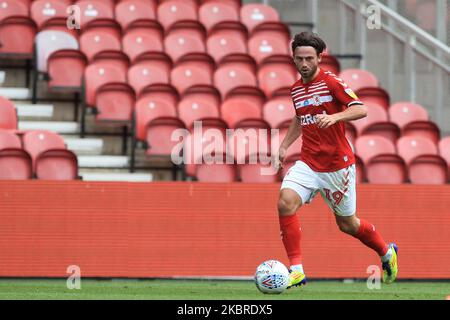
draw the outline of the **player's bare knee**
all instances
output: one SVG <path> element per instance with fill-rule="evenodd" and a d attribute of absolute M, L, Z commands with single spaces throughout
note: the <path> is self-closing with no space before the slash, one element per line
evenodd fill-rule
<path fill-rule="evenodd" d="M 297 195 L 297 197 L 292 195 L 288 193 L 281 192 L 280 197 L 278 203 L 278 213 L 283 216 L 295 214 L 295 212 L 299 209 L 301 205 L 301 201 Z"/>
<path fill-rule="evenodd" d="M 356 234 L 358 230 L 358 226 L 353 219 L 337 219 L 336 221 L 340 231 L 350 235 L 354 235 Z"/>

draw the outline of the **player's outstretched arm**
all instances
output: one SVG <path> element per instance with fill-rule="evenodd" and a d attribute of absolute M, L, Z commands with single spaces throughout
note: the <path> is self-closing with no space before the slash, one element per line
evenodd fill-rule
<path fill-rule="evenodd" d="M 357 104 L 359 105 L 353 105 L 347 108 L 343 111 L 330 115 L 324 114 L 320 114 L 316 115 L 317 125 L 320 128 L 327 128 L 333 125 L 338 122 L 358 120 L 367 116 L 367 109 L 365 105 Z"/>

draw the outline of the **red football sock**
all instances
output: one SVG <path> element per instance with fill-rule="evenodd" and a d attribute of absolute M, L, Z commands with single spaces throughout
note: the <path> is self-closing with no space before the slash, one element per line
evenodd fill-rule
<path fill-rule="evenodd" d="M 375 226 L 365 220 L 360 219 L 360 226 L 357 233 L 354 237 L 360 240 L 364 244 L 377 252 L 379 256 L 383 256 L 388 252 L 388 247 L 378 231 L 376 231 Z"/>
<path fill-rule="evenodd" d="M 301 237 L 300 221 L 296 213 L 295 215 L 283 216 L 279 216 L 280 227 L 282 240 L 288 256 L 291 265 L 295 265 L 302 264 L 300 243 Z"/>

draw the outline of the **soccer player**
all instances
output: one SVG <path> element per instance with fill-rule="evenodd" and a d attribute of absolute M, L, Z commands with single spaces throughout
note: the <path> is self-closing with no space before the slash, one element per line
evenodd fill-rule
<path fill-rule="evenodd" d="M 319 192 L 335 216 L 336 222 L 341 231 L 358 239 L 365 245 L 375 251 L 381 257 L 384 283 L 391 283 L 396 279 L 398 270 L 397 261 L 397 247 L 395 243 L 386 244 L 381 235 L 370 222 L 356 216 L 355 159 L 352 149 L 345 135 L 345 122 L 360 119 L 367 115 L 367 109 L 345 82 L 332 73 L 319 68 L 323 51 L 326 47 L 324 41 L 312 32 L 303 32 L 296 35 L 292 43 L 293 60 L 301 77 L 291 88 L 291 94 L 296 113 L 290 124 L 287 134 L 280 146 L 276 164 L 278 168 L 282 167 L 288 147 L 302 134 L 303 143 L 300 158 L 288 171 L 283 180 L 280 190 L 278 205 L 279 221 L 283 243 L 290 261 L 290 283 L 288 288 L 305 284 L 306 277 L 303 269 L 301 251 L 301 230 L 297 210 L 304 204 L 310 203 L 314 196 Z"/>

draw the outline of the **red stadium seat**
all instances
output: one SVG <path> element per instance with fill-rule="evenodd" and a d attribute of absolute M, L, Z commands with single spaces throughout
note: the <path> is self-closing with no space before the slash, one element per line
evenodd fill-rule
<path fill-rule="evenodd" d="M 7 18 L 0 21 L 0 40 L 1 44 L 0 49 L 0 57 L 13 57 L 16 59 L 31 59 L 33 56 L 33 47 L 35 35 L 37 31 L 37 28 L 34 22 L 30 18 L 21 16 L 16 16 Z M 20 37 L 16 36 L 20 34 Z"/>
<path fill-rule="evenodd" d="M 245 68 L 239 65 L 226 64 L 218 67 L 214 74 L 214 83 L 220 92 L 223 99 L 234 89 L 242 86 L 257 87 L 257 80 L 255 74 L 247 68 Z"/>
<path fill-rule="evenodd" d="M 20 138 L 18 136 L 11 132 L 0 130 L 0 180 L 22 180 L 31 179 L 33 175 L 32 164 L 32 160 L 30 155 L 26 151 L 22 149 Z"/>
<path fill-rule="evenodd" d="M 129 27 L 135 21 L 143 19 L 147 19 L 156 20 L 157 0 L 146 1 L 136 0 L 128 0 L 117 3 L 115 10 L 115 15 L 117 22 L 121 25 L 123 30 Z"/>
<path fill-rule="evenodd" d="M 141 55 L 135 62 L 133 66 L 129 68 L 128 73 L 128 82 L 133 88 L 138 95 L 145 87 L 155 84 L 169 84 L 170 80 L 170 72 L 172 65 L 171 61 L 169 57 L 163 53 L 158 54 L 153 54 L 148 57 L 148 59 L 144 56 Z"/>
<path fill-rule="evenodd" d="M 237 10 L 238 10 L 239 13 L 242 5 L 242 1 L 240 0 L 199 0 L 200 5 L 211 2 L 214 3 L 225 3 L 232 6 Z"/>
<path fill-rule="evenodd" d="M 98 53 L 94 56 L 92 62 L 89 64 L 92 65 L 97 64 L 102 66 L 106 66 L 106 65 L 114 67 L 120 69 L 123 74 L 126 74 L 128 70 L 130 64 L 130 60 L 128 56 L 124 52 L 120 50 L 105 50 L 107 51 L 102 51 Z"/>
<path fill-rule="evenodd" d="M 171 77 L 171 83 L 178 91 L 181 94 L 191 87 L 199 85 L 204 85 L 208 86 L 213 84 L 213 75 L 215 67 L 215 64 L 211 57 L 207 55 L 200 55 L 195 55 L 184 56 L 185 58 L 179 60 L 176 66 L 172 69 L 170 79 Z"/>
<path fill-rule="evenodd" d="M 186 128 L 190 129 L 193 125 L 195 121 L 220 117 L 219 109 L 220 107 L 220 95 L 218 91 L 212 87 L 201 86 L 203 87 L 194 87 L 186 91 L 178 105 L 178 113 L 179 117 L 184 123 Z"/>
<path fill-rule="evenodd" d="M 352 123 L 353 122 L 346 122 L 345 125 L 345 132 L 347 140 L 353 145 L 354 145 L 357 137 L 358 136 L 357 131 L 355 127 Z"/>
<path fill-rule="evenodd" d="M 427 110 L 420 105 L 408 102 L 399 102 L 390 106 L 389 111 L 388 109 L 390 120 L 395 123 L 401 128 L 402 128 L 407 124 L 414 121 L 426 121 L 429 119 Z"/>
<path fill-rule="evenodd" d="M 235 164 L 231 163 L 227 164 L 225 155 L 221 156 L 224 160 L 221 161 L 221 163 L 203 164 L 198 165 L 196 171 L 196 177 L 199 182 L 203 182 L 226 183 L 233 182 L 237 181 L 237 169 Z"/>
<path fill-rule="evenodd" d="M 97 53 L 108 50 L 121 50 L 121 40 L 112 34 L 108 32 L 103 32 L 94 28 L 84 32 L 80 37 L 79 42 L 80 46 L 80 50 L 85 54 L 89 61 L 92 61 L 93 58 Z"/>
<path fill-rule="evenodd" d="M 53 180 L 72 180 L 78 178 L 78 169 L 77 158 L 72 151 L 67 150 L 63 139 L 57 134 L 53 132 L 42 130 L 25 132 L 23 139 L 24 148 L 31 156 L 33 160 L 33 166 L 38 179 Z"/>
<path fill-rule="evenodd" d="M 1 96 L 0 97 L 0 129 L 9 130 L 16 130 L 17 128 L 18 119 L 17 114 L 15 107 L 15 105 L 9 100 Z"/>
<path fill-rule="evenodd" d="M 101 86 L 107 83 L 117 82 L 122 83 L 126 82 L 126 76 L 124 72 L 120 68 L 109 65 L 103 65 L 100 63 L 89 65 L 85 70 L 84 76 L 85 90 L 85 95 L 84 99 L 86 104 L 89 106 L 94 106 L 95 102 L 95 94 L 97 89 Z"/>
<path fill-rule="evenodd" d="M 405 161 L 408 164 L 416 157 L 423 155 L 438 155 L 437 146 L 430 140 L 426 138 L 422 137 L 410 137 L 406 136 L 398 139 L 397 144 L 397 152 Z"/>
<path fill-rule="evenodd" d="M 254 164 L 261 163 L 263 164 L 270 160 L 271 146 L 271 138 L 268 124 L 263 121 L 251 121 L 247 120 L 246 122 L 241 122 L 237 128 L 233 131 L 231 135 L 227 135 L 227 144 L 229 155 L 232 155 L 238 165 L 245 164 Z"/>
<path fill-rule="evenodd" d="M 7 18 L 15 16 L 28 16 L 28 8 L 25 4 L 20 2 L 21 1 L 13 0 L 2 0 L 0 4 L 0 21 L 1 21 Z"/>
<path fill-rule="evenodd" d="M 371 135 L 365 135 L 357 138 L 355 144 L 356 152 L 361 159 L 365 163 L 363 164 L 368 164 L 371 158 L 383 154 L 396 154 L 395 145 L 389 140 L 381 136 Z"/>
<path fill-rule="evenodd" d="M 200 6 L 199 11 L 199 20 L 205 27 L 208 32 L 216 25 L 222 22 L 239 21 L 239 11 L 236 7 L 229 3 L 218 1 L 211 1 L 205 3 Z"/>
<path fill-rule="evenodd" d="M 80 92 L 81 92 L 83 74 L 88 62 L 84 54 L 78 50 L 65 49 L 53 52 L 48 58 L 47 63 L 47 70 L 49 77 L 48 87 L 50 91 Z"/>
<path fill-rule="evenodd" d="M 272 128 L 279 128 L 285 126 L 290 123 L 295 116 L 295 110 L 292 104 L 292 98 L 288 96 L 281 96 L 267 101 L 263 107 L 263 119 L 269 123 Z"/>
<path fill-rule="evenodd" d="M 264 96 L 257 88 L 250 88 L 241 92 L 238 90 L 233 91 L 223 102 L 221 106 L 221 110 L 222 119 L 227 123 L 230 128 L 240 127 L 246 121 L 250 121 L 253 123 L 254 120 L 262 122 L 265 122 L 262 117 L 262 109 L 265 101 Z"/>
<path fill-rule="evenodd" d="M 227 22 L 216 25 L 216 27 L 210 31 L 206 43 L 207 51 L 214 59 L 218 63 L 226 56 L 234 54 L 247 54 L 247 31 L 244 25 L 236 22 L 230 23 Z"/>
<path fill-rule="evenodd" d="M 178 62 L 179 59 L 188 54 L 206 53 L 205 38 L 205 33 L 204 29 L 200 24 L 196 23 L 192 23 L 180 24 L 168 31 L 164 40 L 164 45 L 166 53 L 170 56 L 174 63 Z"/>
<path fill-rule="evenodd" d="M 289 30 L 285 24 L 271 22 L 273 23 L 265 23 L 258 26 L 251 35 L 248 41 L 248 50 L 250 55 L 255 59 L 258 64 L 262 63 L 264 59 L 274 55 L 282 55 L 291 56 L 290 52 L 291 50 L 289 45 L 290 39 Z"/>
<path fill-rule="evenodd" d="M 135 110 L 135 116 L 136 128 L 135 135 L 137 140 L 142 141 L 146 141 L 146 126 L 155 119 L 162 118 L 170 118 L 177 119 L 177 113 L 176 106 L 178 102 L 178 96 L 176 90 L 172 87 L 168 85 L 155 85 L 147 87 L 144 91 L 142 91 L 136 103 Z"/>
<path fill-rule="evenodd" d="M 366 173 L 367 179 L 369 183 L 378 184 L 401 184 L 407 182 L 407 168 L 405 162 L 402 158 L 397 155 L 393 154 L 380 154 L 382 155 L 375 156 L 370 159 L 366 165 Z"/>
<path fill-rule="evenodd" d="M 176 0 L 170 0 L 172 1 L 167 1 L 160 4 L 157 9 L 157 16 L 159 21 L 164 28 L 165 31 L 167 31 L 175 24 L 179 22 L 188 21 L 197 21 L 197 10 L 196 5 L 191 4 L 186 1 Z"/>
<path fill-rule="evenodd" d="M 388 121 L 388 117 L 387 113 L 384 108 L 378 105 L 375 104 L 371 105 L 367 105 L 367 109 L 368 113 L 366 117 L 352 122 L 358 132 L 358 136 L 363 135 L 370 134 L 374 134 L 382 136 L 389 139 L 393 144 L 397 140 L 400 135 L 400 130 L 397 125 L 393 123 Z"/>
<path fill-rule="evenodd" d="M 290 56 L 272 56 L 264 61 L 260 66 L 257 75 L 259 86 L 263 91 L 267 97 L 271 97 L 275 94 L 280 90 L 289 90 L 293 83 L 295 83 L 297 79 L 297 73 L 295 65 L 294 65 Z"/>
<path fill-rule="evenodd" d="M 238 165 L 238 171 L 239 179 L 244 183 L 275 183 L 279 181 L 279 177 L 278 172 L 272 165 L 270 156 L 265 156 L 256 158 L 258 163 L 250 163 L 246 162 L 245 164 Z"/>
<path fill-rule="evenodd" d="M 448 171 L 447 164 L 443 158 L 439 156 L 435 155 L 423 155 L 412 159 L 408 166 L 409 180 L 414 184 L 444 184 L 448 182 Z"/>
<path fill-rule="evenodd" d="M 240 15 L 242 23 L 246 26 L 250 33 L 254 28 L 263 23 L 268 22 L 277 22 L 280 20 L 278 12 L 270 6 L 262 4 L 247 4 L 241 7 Z"/>
<path fill-rule="evenodd" d="M 329 71 L 336 75 L 339 74 L 341 69 L 339 61 L 332 55 L 327 54 L 323 54 L 322 57 L 320 64 L 319 63 L 320 68 L 326 71 Z"/>
<path fill-rule="evenodd" d="M 67 18 L 67 3 L 62 2 L 58 0 L 37 0 L 32 2 L 30 10 L 31 16 L 36 23 L 39 29 L 47 20 L 54 18 Z"/>
<path fill-rule="evenodd" d="M 135 94 L 133 88 L 126 83 L 115 82 L 111 83 L 105 83 L 96 90 L 95 99 L 96 113 L 95 113 L 97 121 L 107 122 L 110 124 L 118 124 L 123 125 L 129 123 L 132 118 L 132 113 L 135 103 Z"/>
<path fill-rule="evenodd" d="M 164 52 L 163 37 L 163 30 L 161 26 L 157 22 L 148 20 L 150 21 L 145 21 L 137 22 L 133 23 L 127 30 L 124 35 L 122 39 L 122 46 L 123 50 L 129 57 L 132 62 L 140 55 L 144 53 L 153 52 Z"/>
<path fill-rule="evenodd" d="M 355 92 L 360 89 L 364 87 L 378 87 L 378 81 L 376 77 L 370 72 L 365 70 L 359 69 L 347 69 L 342 71 L 338 76 Z"/>
<path fill-rule="evenodd" d="M 434 123 L 430 121 L 413 121 L 405 125 L 402 130 L 402 136 L 419 136 L 424 137 L 430 139 L 433 143 L 437 144 L 440 139 L 440 131 L 438 126 Z"/>
<path fill-rule="evenodd" d="M 81 15 L 80 20 L 80 28 L 82 29 L 90 22 L 99 19 L 105 18 L 110 19 L 114 19 L 114 9 L 111 3 L 107 1 L 93 0 L 80 0 L 74 4 L 79 7 Z"/>
<path fill-rule="evenodd" d="M 390 103 L 389 95 L 384 89 L 377 87 L 363 87 L 365 88 L 361 88 L 356 92 L 355 92 L 359 99 L 361 101 L 365 104 L 376 104 L 381 106 L 387 111 L 388 111 Z"/>
<path fill-rule="evenodd" d="M 438 149 L 440 156 L 441 156 L 446 160 L 450 167 L 450 136 L 448 136 L 446 137 L 441 139 L 438 144 Z"/>
<path fill-rule="evenodd" d="M 184 129 L 184 124 L 177 118 L 158 118 L 154 120 L 147 124 L 146 129 L 146 140 L 148 147 L 146 151 L 146 156 L 170 156 L 175 148 L 179 143 L 179 141 L 173 141 L 172 138 L 175 131 Z"/>

